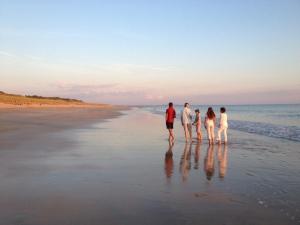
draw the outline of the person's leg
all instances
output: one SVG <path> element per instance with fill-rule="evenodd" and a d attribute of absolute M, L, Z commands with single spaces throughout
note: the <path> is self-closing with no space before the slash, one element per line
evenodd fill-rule
<path fill-rule="evenodd" d="M 201 134 L 200 127 L 198 124 L 196 127 L 197 138 L 199 142 L 201 138 Z"/>
<path fill-rule="evenodd" d="M 220 144 L 221 140 L 221 128 L 219 128 L 217 134 L 217 140 Z"/>
<path fill-rule="evenodd" d="M 226 144 L 227 142 L 227 128 L 224 128 L 224 140 Z"/>
<path fill-rule="evenodd" d="M 171 129 L 171 136 L 173 143 L 175 139 L 174 131 L 175 130 Z"/>
<path fill-rule="evenodd" d="M 172 137 L 172 133 L 171 129 L 168 129 L 169 133 L 169 137 L 168 139 L 170 142 Z"/>
<path fill-rule="evenodd" d="M 224 129 L 225 128 L 220 127 L 218 130 L 218 135 L 217 140 L 220 145 L 221 143 L 221 138 L 222 140 L 221 134 Z"/>
<path fill-rule="evenodd" d="M 188 142 L 188 135 L 189 137 L 188 132 L 188 128 L 187 124 L 185 124 L 183 125 L 184 129 L 184 130 L 186 142 Z"/>
<path fill-rule="evenodd" d="M 193 125 L 189 124 L 188 125 L 189 139 L 192 140 L 192 126 Z"/>
<path fill-rule="evenodd" d="M 209 142 L 209 144 L 211 144 L 211 140 L 212 136 L 211 138 L 210 126 L 207 126 L 207 135 Z"/>
<path fill-rule="evenodd" d="M 211 129 L 211 133 L 212 141 L 214 144 L 215 138 L 214 129 L 214 125 L 212 125 L 210 129 Z"/>

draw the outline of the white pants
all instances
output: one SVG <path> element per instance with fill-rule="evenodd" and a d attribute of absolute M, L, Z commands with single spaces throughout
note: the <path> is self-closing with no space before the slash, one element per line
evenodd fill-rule
<path fill-rule="evenodd" d="M 187 123 L 183 124 L 185 133 L 185 136 L 186 140 L 191 139 L 192 139 L 192 125 L 190 123 L 186 124 Z"/>
<path fill-rule="evenodd" d="M 214 123 L 207 123 L 207 134 L 209 141 L 213 141 L 214 139 Z"/>
<path fill-rule="evenodd" d="M 224 132 L 224 141 L 227 142 L 227 128 L 229 127 L 225 126 L 223 126 L 219 128 L 218 131 L 218 141 L 221 141 L 221 133 Z"/>

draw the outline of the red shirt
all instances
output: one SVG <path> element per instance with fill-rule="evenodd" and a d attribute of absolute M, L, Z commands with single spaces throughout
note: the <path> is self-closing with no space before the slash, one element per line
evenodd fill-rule
<path fill-rule="evenodd" d="M 173 107 L 169 107 L 166 111 L 167 117 L 166 122 L 172 123 L 174 122 L 174 118 L 176 118 L 176 113 Z"/>

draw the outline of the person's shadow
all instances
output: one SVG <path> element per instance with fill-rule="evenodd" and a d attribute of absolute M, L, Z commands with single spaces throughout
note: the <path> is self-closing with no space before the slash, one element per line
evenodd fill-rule
<path fill-rule="evenodd" d="M 183 153 L 181 157 L 180 164 L 180 171 L 182 175 L 182 180 L 185 181 L 186 181 L 188 177 L 189 171 L 191 168 L 191 153 L 192 147 L 191 143 L 186 143 L 184 149 Z"/>
<path fill-rule="evenodd" d="M 218 154 L 217 152 L 218 160 L 219 174 L 219 178 L 224 179 L 225 176 L 227 171 L 228 157 L 227 159 L 228 147 L 227 145 L 218 145 Z"/>
<path fill-rule="evenodd" d="M 204 172 L 205 170 L 207 180 L 211 180 L 214 174 L 215 167 L 214 166 L 214 145 L 209 145 L 208 147 L 206 156 L 204 160 Z"/>
<path fill-rule="evenodd" d="M 174 145 L 170 140 L 169 145 L 169 147 L 166 153 L 165 154 L 165 165 L 164 170 L 165 168 L 165 174 L 167 179 L 170 179 L 173 173 L 174 164 L 173 161 L 173 154 L 172 149 Z"/>

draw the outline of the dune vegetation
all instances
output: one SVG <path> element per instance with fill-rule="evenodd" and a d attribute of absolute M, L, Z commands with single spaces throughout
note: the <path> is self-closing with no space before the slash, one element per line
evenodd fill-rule
<path fill-rule="evenodd" d="M 74 99 L 55 97 L 45 97 L 34 95 L 27 95 L 23 96 L 23 95 L 10 94 L 0 91 L 0 103 L 4 104 L 17 105 L 83 105 L 88 104 L 80 100 Z"/>

